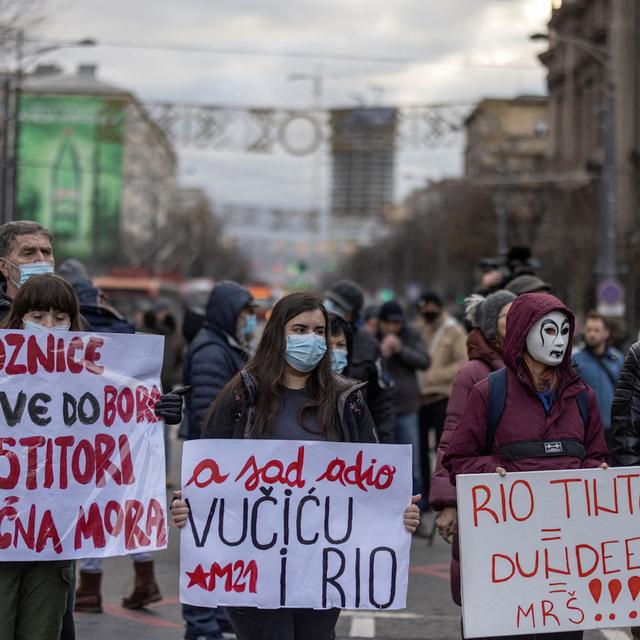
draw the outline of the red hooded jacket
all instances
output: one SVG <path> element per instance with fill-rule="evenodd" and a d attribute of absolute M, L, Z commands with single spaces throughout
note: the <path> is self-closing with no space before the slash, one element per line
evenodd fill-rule
<path fill-rule="evenodd" d="M 508 314 L 503 356 L 508 373 L 506 401 L 491 449 L 487 452 L 487 424 L 489 413 L 489 382 L 485 380 L 477 384 L 468 395 L 463 413 L 450 445 L 443 458 L 443 463 L 450 473 L 453 482 L 458 474 L 494 472 L 499 465 L 510 472 L 519 472 L 597 467 L 608 459 L 603 427 L 594 392 L 583 382 L 571 364 L 571 348 L 567 349 L 563 361 L 558 367 L 558 386 L 553 404 L 547 413 L 524 367 L 522 357 L 530 328 L 542 317 L 554 311 L 561 311 L 568 317 L 571 326 L 568 344 L 572 345 L 575 323 L 573 315 L 560 300 L 548 294 L 535 293 L 522 295 L 515 300 Z M 500 456 L 500 446 L 525 440 L 545 440 L 550 441 L 575 440 L 582 443 L 588 455 L 583 459 L 571 456 L 549 456 L 510 460 Z M 589 420 L 585 427 L 576 398 L 581 391 L 586 391 L 588 396 Z"/>
<path fill-rule="evenodd" d="M 480 330 L 476 328 L 471 331 L 467 339 L 467 348 L 469 360 L 460 370 L 455 378 L 447 407 L 446 418 L 442 435 L 438 445 L 436 467 L 431 479 L 429 497 L 429 505 L 438 512 L 446 507 L 456 505 L 456 492 L 448 472 L 442 465 L 442 459 L 452 440 L 465 406 L 467 397 L 472 388 L 479 382 L 485 379 L 491 372 L 504 367 L 502 356 L 488 343 Z"/>
<path fill-rule="evenodd" d="M 438 446 L 436 467 L 431 479 L 429 498 L 429 505 L 437 511 L 456 504 L 456 491 L 449 474 L 442 464 L 442 459 L 452 440 L 465 406 L 467 397 L 472 388 L 480 381 L 486 379 L 491 372 L 504 367 L 502 356 L 488 343 L 480 330 L 476 328 L 470 332 L 467 341 L 467 348 L 469 360 L 462 368 L 456 376 L 448 403 L 444 429 Z M 458 534 L 454 533 L 452 544 L 452 558 L 450 568 L 450 582 L 452 598 L 457 605 L 461 605 L 460 568 L 459 543 Z"/>

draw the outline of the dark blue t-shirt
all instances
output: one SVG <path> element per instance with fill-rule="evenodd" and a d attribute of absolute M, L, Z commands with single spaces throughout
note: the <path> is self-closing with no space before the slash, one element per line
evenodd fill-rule
<path fill-rule="evenodd" d="M 317 416 L 317 412 L 307 413 L 305 417 L 305 426 L 301 424 L 299 419 L 300 409 L 309 397 L 305 389 L 294 390 L 286 389 L 281 397 L 280 404 L 275 420 L 275 426 L 271 438 L 285 440 L 311 440 L 326 441 L 327 439 L 323 434 Z"/>

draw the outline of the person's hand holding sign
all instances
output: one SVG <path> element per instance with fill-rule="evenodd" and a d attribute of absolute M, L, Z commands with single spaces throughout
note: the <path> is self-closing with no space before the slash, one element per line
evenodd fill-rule
<path fill-rule="evenodd" d="M 405 509 L 404 516 L 404 526 L 407 531 L 412 534 L 417 530 L 420 522 L 420 510 L 417 504 L 420 500 L 422 496 L 419 494 L 412 496 L 412 503 Z"/>
<path fill-rule="evenodd" d="M 452 535 L 457 531 L 457 508 L 454 506 L 448 506 L 443 509 L 436 519 L 436 526 L 439 534 L 447 543 L 451 544 L 452 540 L 451 541 Z"/>
<path fill-rule="evenodd" d="M 173 523 L 179 529 L 185 526 L 188 518 L 189 510 L 186 501 L 182 500 L 180 490 L 174 492 L 170 505 L 170 509 Z"/>
<path fill-rule="evenodd" d="M 155 415 L 164 420 L 166 424 L 170 425 L 179 424 L 182 419 L 182 413 L 183 395 L 190 390 L 191 386 L 184 386 L 166 394 L 162 395 L 154 407 Z"/>

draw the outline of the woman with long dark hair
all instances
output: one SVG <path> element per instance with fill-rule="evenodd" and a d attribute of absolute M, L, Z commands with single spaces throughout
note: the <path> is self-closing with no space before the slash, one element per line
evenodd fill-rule
<path fill-rule="evenodd" d="M 293 293 L 281 299 L 274 307 L 254 357 L 241 372 L 228 383 L 212 404 L 204 423 L 202 438 L 231 438 L 371 442 L 377 442 L 373 421 L 360 392 L 361 385 L 337 376 L 332 370 L 327 344 L 329 318 L 320 300 L 309 293 Z M 331 640 L 340 610 L 286 609 L 258 609 L 242 607 L 228 609 L 238 640 Z M 186 523 L 189 509 L 177 491 L 172 506 L 173 522 L 181 529 Z M 408 531 L 414 532 L 419 522 L 419 509 L 413 504 L 405 510 L 404 522 Z"/>

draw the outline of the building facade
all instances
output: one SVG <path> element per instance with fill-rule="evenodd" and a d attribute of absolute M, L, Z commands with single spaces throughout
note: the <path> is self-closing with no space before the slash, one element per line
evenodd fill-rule
<path fill-rule="evenodd" d="M 583 172 L 591 182 L 591 197 L 587 205 L 600 211 L 599 232 L 601 244 L 594 266 L 597 278 L 602 278 L 604 269 L 613 259 L 610 271 L 626 285 L 627 321 L 634 324 L 640 315 L 640 301 L 636 293 L 640 272 L 635 266 L 638 261 L 640 240 L 637 228 L 640 199 L 640 68 L 640 4 L 635 0 L 565 0 L 554 8 L 549 24 L 549 49 L 539 57 L 548 70 L 551 137 L 551 160 L 553 169 L 563 175 L 569 172 Z M 606 163 L 612 171 L 613 190 L 606 187 Z M 606 217 L 606 198 L 613 202 L 612 224 Z M 608 249 L 605 240 L 612 233 L 616 238 L 613 249 Z M 610 145 L 612 161 L 607 161 L 606 144 Z M 611 117 L 607 126 L 607 108 Z M 606 251 L 615 251 L 613 258 Z"/>
<path fill-rule="evenodd" d="M 349 218 L 363 220 L 383 217 L 386 210 L 394 205 L 393 191 L 395 172 L 395 144 L 397 112 L 394 108 L 358 108 L 350 109 L 332 110 L 330 118 L 332 167 L 331 208 L 332 219 L 337 221 Z"/>
<path fill-rule="evenodd" d="M 547 169 L 549 120 L 548 111 L 548 102 L 546 96 L 523 96 L 512 99 L 500 99 L 490 98 L 482 100 L 466 119 L 465 179 L 472 180 L 495 177 L 499 173 L 514 175 L 540 175 Z"/>
<path fill-rule="evenodd" d="M 162 130 L 151 120 L 135 97 L 127 91 L 99 80 L 94 65 L 81 65 L 75 73 L 63 73 L 61 69 L 50 65 L 38 69 L 22 83 L 19 106 L 15 218 L 37 220 L 54 232 L 57 254 L 62 258 L 72 256 L 86 261 L 95 272 L 116 261 L 131 266 L 153 266 L 160 248 L 157 244 L 158 230 L 167 222 L 176 189 L 176 160 L 174 152 Z"/>

